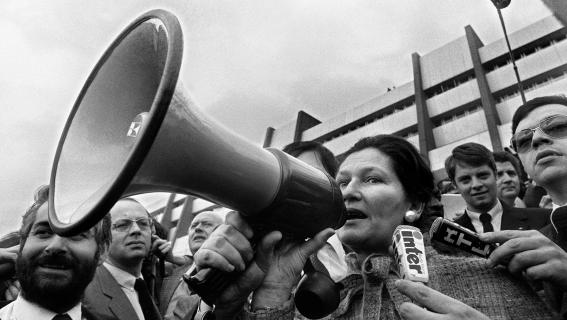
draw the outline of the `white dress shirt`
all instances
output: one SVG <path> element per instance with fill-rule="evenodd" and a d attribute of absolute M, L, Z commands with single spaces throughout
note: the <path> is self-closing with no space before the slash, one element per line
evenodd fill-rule
<path fill-rule="evenodd" d="M 494 231 L 501 231 L 501 222 L 503 213 L 503 209 L 499 199 L 497 200 L 497 204 L 491 209 L 487 212 L 492 218 L 491 223 L 493 227 Z M 480 213 L 472 211 L 467 208 L 466 211 L 477 233 L 483 233 L 483 227 L 482 223 L 479 218 L 482 212 Z"/>
<path fill-rule="evenodd" d="M 140 320 L 145 320 L 142 309 L 140 305 L 137 292 L 134 287 L 137 277 L 105 261 L 103 264 L 115 279 L 130 302 Z"/>
<path fill-rule="evenodd" d="M 341 243 L 336 234 L 330 237 L 324 247 L 317 252 L 317 257 L 326 268 L 328 271 L 330 276 L 333 281 L 338 282 L 345 278 L 347 274 L 347 265 L 345 261 L 345 253 Z"/>
<path fill-rule="evenodd" d="M 0 319 L 5 320 L 51 320 L 57 313 L 46 309 L 34 303 L 30 302 L 23 298 L 21 294 L 14 301 L 0 309 Z M 70 316 L 72 320 L 81 320 L 82 315 L 81 310 L 81 303 L 77 303 L 73 308 L 66 312 Z M 63 300 L 65 297 L 61 297 Z"/>

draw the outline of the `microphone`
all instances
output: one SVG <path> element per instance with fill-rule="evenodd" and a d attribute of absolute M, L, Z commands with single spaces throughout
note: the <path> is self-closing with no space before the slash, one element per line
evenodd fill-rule
<path fill-rule="evenodd" d="M 392 247 L 394 252 L 394 256 L 399 272 L 401 278 L 413 281 L 421 282 L 425 283 L 429 281 L 429 276 L 426 262 L 425 251 L 425 247 L 422 234 L 419 229 L 412 226 L 404 225 L 400 225 L 394 231 L 392 239 Z"/>
<path fill-rule="evenodd" d="M 452 221 L 439 217 L 433 223 L 430 229 L 430 236 L 431 240 L 435 240 L 448 245 L 458 248 L 467 252 L 484 258 L 488 258 L 492 252 L 496 249 L 496 245 L 484 242 L 479 239 L 477 233 L 462 226 Z"/>

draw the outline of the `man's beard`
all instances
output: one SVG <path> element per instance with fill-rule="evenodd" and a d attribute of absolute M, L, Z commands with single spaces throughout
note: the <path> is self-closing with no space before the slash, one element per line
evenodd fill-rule
<path fill-rule="evenodd" d="M 47 309 L 58 313 L 67 311 L 77 304 L 82 298 L 84 291 L 94 276 L 97 266 L 97 261 L 96 256 L 86 261 L 82 261 L 69 254 L 49 253 L 43 252 L 39 254 L 31 257 L 25 257 L 20 254 L 16 261 L 16 273 L 21 286 L 21 293 L 24 298 L 29 301 L 37 304 Z M 42 265 L 59 265 L 68 268 L 71 272 L 71 278 L 51 277 L 46 277 L 37 273 L 37 269 Z"/>

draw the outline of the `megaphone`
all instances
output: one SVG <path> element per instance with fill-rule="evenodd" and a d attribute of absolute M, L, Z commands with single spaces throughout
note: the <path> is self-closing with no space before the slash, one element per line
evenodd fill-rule
<path fill-rule="evenodd" d="M 332 177 L 276 149 L 263 149 L 236 135 L 203 115 L 182 87 L 178 77 L 182 61 L 183 43 L 181 27 L 174 15 L 162 10 L 155 10 L 145 13 L 128 26 L 109 47 L 94 68 L 81 91 L 67 120 L 57 148 L 50 179 L 49 219 L 55 233 L 66 236 L 76 234 L 90 228 L 106 215 L 118 199 L 130 195 L 159 191 L 191 194 L 241 212 L 255 230 L 276 230 L 300 238 L 310 237 L 326 227 L 339 228 L 344 222 L 345 210 L 340 190 Z"/>

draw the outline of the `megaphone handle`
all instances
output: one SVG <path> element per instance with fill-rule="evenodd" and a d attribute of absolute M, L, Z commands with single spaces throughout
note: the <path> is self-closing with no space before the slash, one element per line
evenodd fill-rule
<path fill-rule="evenodd" d="M 233 280 L 236 274 L 232 273 L 229 273 L 210 268 L 206 268 L 198 271 L 198 273 L 195 268 L 189 275 L 186 274 L 182 277 L 192 291 L 199 295 L 204 302 L 212 306 L 216 299 Z"/>

